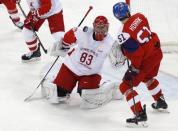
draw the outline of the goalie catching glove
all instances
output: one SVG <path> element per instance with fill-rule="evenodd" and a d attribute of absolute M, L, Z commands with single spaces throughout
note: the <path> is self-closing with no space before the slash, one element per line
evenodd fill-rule
<path fill-rule="evenodd" d="M 111 63 L 114 67 L 118 68 L 124 65 L 126 58 L 123 54 L 121 49 L 121 45 L 117 42 L 115 41 L 112 47 L 110 52 L 109 57 Z"/>

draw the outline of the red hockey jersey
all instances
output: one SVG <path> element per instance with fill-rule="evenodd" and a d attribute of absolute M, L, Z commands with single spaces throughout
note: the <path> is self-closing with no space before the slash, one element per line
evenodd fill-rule
<path fill-rule="evenodd" d="M 152 32 L 151 33 L 150 27 L 148 21 L 145 16 L 139 13 L 137 13 L 129 18 L 127 22 L 125 23 L 121 29 L 122 34 L 121 32 L 118 36 L 118 40 L 122 45 L 123 51 L 126 56 L 131 60 L 132 64 L 135 68 L 139 69 L 142 67 L 140 67 L 143 61 L 151 58 L 152 55 L 153 57 L 157 48 L 155 46 L 160 43 L 159 39 L 156 33 Z"/>

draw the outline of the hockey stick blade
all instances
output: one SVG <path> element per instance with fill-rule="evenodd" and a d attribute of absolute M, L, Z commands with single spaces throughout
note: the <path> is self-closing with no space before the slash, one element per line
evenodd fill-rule
<path fill-rule="evenodd" d="M 31 97 L 33 96 L 37 89 L 38 89 L 39 85 L 38 85 L 36 89 L 35 87 L 35 89 L 32 93 L 31 95 L 24 99 L 24 102 L 26 102 L 30 101 Z"/>

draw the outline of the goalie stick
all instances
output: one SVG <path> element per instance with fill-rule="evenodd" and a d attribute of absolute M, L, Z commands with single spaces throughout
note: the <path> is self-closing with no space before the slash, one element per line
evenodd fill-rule
<path fill-rule="evenodd" d="M 24 99 L 24 101 L 27 101 L 25 102 L 30 101 L 31 97 L 35 94 L 36 91 L 40 86 L 45 79 L 48 74 L 51 70 L 59 58 L 59 56 L 57 56 L 57 57 L 50 68 L 45 75 L 38 85 L 34 90 L 31 95 Z M 93 8 L 92 5 L 91 7 L 90 5 L 88 10 L 81 21 L 80 22 L 78 26 L 79 28 L 80 26 L 83 22 L 89 13 Z"/>

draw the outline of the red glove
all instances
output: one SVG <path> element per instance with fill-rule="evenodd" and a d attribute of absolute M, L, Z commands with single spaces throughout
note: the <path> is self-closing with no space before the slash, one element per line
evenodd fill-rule
<path fill-rule="evenodd" d="M 31 23 L 32 24 L 34 24 L 38 22 L 39 18 L 36 10 L 32 11 L 30 11 L 29 15 L 27 17 L 24 22 L 25 25 L 27 25 Z"/>
<path fill-rule="evenodd" d="M 130 86 L 137 87 L 143 79 L 144 78 L 144 74 L 142 73 L 138 70 L 130 67 L 126 72 L 123 78 L 123 81 L 127 82 L 127 83 L 129 86 L 132 82 L 132 85 Z"/>
<path fill-rule="evenodd" d="M 139 74 L 138 73 L 130 69 L 128 69 L 125 74 L 123 78 L 124 81 L 133 81 L 134 77 L 135 77 Z"/>

